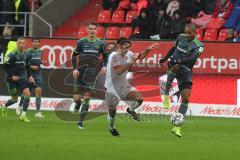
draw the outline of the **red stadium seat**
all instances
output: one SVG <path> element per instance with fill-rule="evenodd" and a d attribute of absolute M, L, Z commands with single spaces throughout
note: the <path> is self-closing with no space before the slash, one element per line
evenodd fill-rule
<path fill-rule="evenodd" d="M 199 40 L 202 40 L 203 36 L 203 29 L 199 28 L 197 28 L 196 33 L 198 35 L 196 35 Z"/>
<path fill-rule="evenodd" d="M 87 36 L 87 31 L 86 26 L 80 26 L 78 33 L 78 36 L 77 37 L 81 38 Z"/>
<path fill-rule="evenodd" d="M 224 24 L 226 20 L 225 20 L 221 18 L 215 18 L 211 19 L 211 21 L 207 24 L 206 28 L 216 29 L 220 29 Z"/>
<path fill-rule="evenodd" d="M 217 38 L 218 30 L 216 29 L 206 29 L 205 34 L 203 40 L 209 41 L 213 41 L 217 40 Z"/>
<path fill-rule="evenodd" d="M 221 29 L 219 34 L 218 39 L 219 41 L 223 41 L 228 38 L 227 31 L 229 29 Z"/>
<path fill-rule="evenodd" d="M 131 23 L 133 18 L 137 16 L 137 11 L 134 11 L 132 10 L 127 13 L 125 23 Z"/>
<path fill-rule="evenodd" d="M 118 10 L 114 12 L 111 20 L 111 23 L 123 23 L 124 19 L 124 13 L 125 15 L 124 11 L 120 10 Z"/>
<path fill-rule="evenodd" d="M 104 10 L 100 11 L 100 12 L 98 16 L 97 22 L 100 23 L 110 23 L 111 15 L 111 11 L 109 10 Z"/>
<path fill-rule="evenodd" d="M 132 35 L 132 31 L 133 31 L 132 27 L 122 27 L 120 31 L 119 38 L 123 37 L 128 38 Z"/>
<path fill-rule="evenodd" d="M 102 26 L 98 26 L 97 29 L 97 37 L 100 38 L 104 38 L 105 34 L 105 28 Z"/>
<path fill-rule="evenodd" d="M 117 27 L 108 27 L 106 32 L 105 37 L 107 39 L 118 39 L 119 35 L 119 28 Z"/>
<path fill-rule="evenodd" d="M 130 0 L 121 0 L 118 6 L 117 10 L 123 10 L 121 9 L 125 10 L 123 9 L 129 9 L 130 8 L 130 4 L 131 4 Z"/>

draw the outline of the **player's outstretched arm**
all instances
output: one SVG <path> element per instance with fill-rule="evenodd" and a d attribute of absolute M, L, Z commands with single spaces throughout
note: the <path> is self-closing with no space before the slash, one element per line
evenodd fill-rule
<path fill-rule="evenodd" d="M 176 48 L 175 46 L 173 47 L 169 50 L 167 54 L 164 58 L 160 59 L 159 63 L 162 64 L 160 63 L 164 63 L 173 55 Z"/>
<path fill-rule="evenodd" d="M 151 50 L 155 50 L 155 49 L 159 48 L 159 44 L 158 43 L 154 43 L 154 44 L 145 49 L 141 54 L 138 59 L 140 59 L 140 60 L 145 58 Z"/>

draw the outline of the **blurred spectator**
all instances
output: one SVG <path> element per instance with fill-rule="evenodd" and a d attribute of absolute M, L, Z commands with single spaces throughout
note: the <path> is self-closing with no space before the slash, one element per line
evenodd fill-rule
<path fill-rule="evenodd" d="M 211 20 L 212 19 L 212 15 L 214 10 L 214 8 L 216 5 L 216 0 L 206 1 L 208 0 L 202 0 L 202 2 L 200 2 L 200 5 L 199 2 L 196 2 L 198 0 L 195 0 L 194 4 L 196 5 L 192 7 L 198 7 L 197 5 L 199 4 L 199 7 L 196 12 L 193 11 L 193 16 L 194 18 L 191 19 L 191 23 L 195 24 L 196 25 L 201 28 L 206 28 L 206 27 Z M 197 15 L 196 17 L 194 14 L 196 14 L 198 10 L 202 8 L 202 4 L 203 6 L 203 10 L 200 11 Z"/>
<path fill-rule="evenodd" d="M 34 11 L 38 9 L 41 7 L 42 3 L 41 0 L 28 0 L 29 7 L 31 11 Z M 32 5 L 34 5 L 32 6 Z M 32 9 L 34 9 L 32 10 Z M 33 8 L 32 8 L 33 7 Z"/>
<path fill-rule="evenodd" d="M 214 11 L 216 4 L 217 0 L 206 0 L 204 8 L 204 13 L 208 15 L 212 15 Z"/>
<path fill-rule="evenodd" d="M 236 38 L 235 42 L 236 42 L 240 43 L 240 33 L 239 30 L 236 34 L 235 40 Z"/>
<path fill-rule="evenodd" d="M 211 28 L 220 29 L 223 25 L 228 17 L 229 17 L 231 13 L 233 8 L 233 4 L 232 4 L 231 0 L 218 0 L 216 4 L 214 12 L 212 17 L 213 17 L 207 26 L 207 28 Z"/>
<path fill-rule="evenodd" d="M 2 6 L 1 7 L 3 12 L 15 12 L 14 1 L 12 0 L 1 0 L 2 4 Z M 0 22 L 1 20 L 1 24 L 5 24 L 8 23 L 13 24 L 14 22 L 14 14 L 2 14 L 1 17 Z"/>
<path fill-rule="evenodd" d="M 184 32 L 185 24 L 185 20 L 184 18 L 180 16 L 180 11 L 176 11 L 175 13 L 174 11 L 174 16 L 172 18 L 171 30 L 171 34 L 170 39 L 176 39 L 178 35 Z"/>
<path fill-rule="evenodd" d="M 183 18 L 188 17 L 192 15 L 193 1 L 195 0 L 179 0 L 180 2 L 180 7 L 181 15 Z"/>
<path fill-rule="evenodd" d="M 3 31 L 1 36 L 0 34 L 0 55 L 1 53 L 5 54 L 6 50 L 7 52 L 9 42 L 14 41 L 14 42 L 16 41 L 16 37 L 12 36 L 13 28 L 14 27 L 10 27 L 9 24 L 10 23 L 7 23 Z"/>
<path fill-rule="evenodd" d="M 192 3 L 191 13 L 191 17 L 196 18 L 197 18 L 198 14 L 202 11 L 204 11 L 205 4 L 205 0 L 194 0 L 193 5 Z"/>
<path fill-rule="evenodd" d="M 207 24 L 211 21 L 212 17 L 212 15 L 208 15 L 202 11 L 198 14 L 197 18 L 193 18 L 191 19 L 191 23 L 195 24 L 197 26 L 202 28 L 206 28 Z"/>
<path fill-rule="evenodd" d="M 155 22 L 155 26 L 153 30 L 154 34 L 160 34 L 160 32 L 164 30 L 165 26 L 165 24 L 167 20 L 165 9 L 163 6 L 162 8 L 158 8 L 160 9 L 155 13 L 156 18 Z"/>
<path fill-rule="evenodd" d="M 148 39 L 150 36 L 152 32 L 152 29 L 151 20 L 149 16 L 146 8 L 142 8 L 139 16 L 138 17 L 133 19 L 132 24 L 131 24 L 133 28 L 137 28 L 138 26 L 139 30 L 139 33 L 135 34 L 132 38 L 143 39 Z"/>
<path fill-rule="evenodd" d="M 240 0 L 233 0 L 234 6 L 234 8 L 231 14 L 224 25 L 225 28 L 232 28 L 236 30 L 240 31 Z"/>
<path fill-rule="evenodd" d="M 148 12 L 149 16 L 154 16 L 155 13 L 157 9 L 155 4 L 155 0 L 147 0 L 147 7 L 146 8 Z"/>
<path fill-rule="evenodd" d="M 227 32 L 227 38 L 224 40 L 227 42 L 234 42 L 235 38 L 234 36 L 234 32 L 233 29 L 228 29 Z"/>
<path fill-rule="evenodd" d="M 232 0 L 218 0 L 216 4 L 215 9 L 213 14 L 213 18 L 219 17 L 220 18 L 227 19 L 230 15 L 232 11 L 233 7 L 233 5 L 231 1 Z"/>
<path fill-rule="evenodd" d="M 166 11 L 167 14 L 171 17 L 175 16 L 174 15 L 174 12 L 178 10 L 180 7 L 180 2 L 177 0 L 172 0 L 168 5 Z"/>
<path fill-rule="evenodd" d="M 155 6 L 157 9 L 162 8 L 166 9 L 169 2 L 169 0 L 155 0 Z"/>
<path fill-rule="evenodd" d="M 103 0 L 102 5 L 103 9 L 106 10 L 114 10 L 112 11 L 116 10 L 119 4 L 120 0 Z"/>
<path fill-rule="evenodd" d="M 15 9 L 16 15 L 15 13 L 14 22 L 15 20 L 14 24 L 19 25 L 24 25 L 25 23 L 25 17 L 26 19 L 27 17 L 27 22 L 28 24 L 28 16 L 26 17 L 25 16 L 24 14 L 20 14 L 17 12 L 29 12 L 30 10 L 29 11 L 28 1 L 26 0 L 14 0 L 15 4 L 14 2 Z M 20 27 L 15 27 L 14 32 L 15 35 L 22 36 L 24 35 L 24 28 Z"/>

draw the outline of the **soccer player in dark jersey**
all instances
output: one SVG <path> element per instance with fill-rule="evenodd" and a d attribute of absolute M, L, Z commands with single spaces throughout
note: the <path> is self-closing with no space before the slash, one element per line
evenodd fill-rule
<path fill-rule="evenodd" d="M 17 50 L 12 51 L 12 52 L 5 57 L 4 62 L 4 67 L 7 74 L 6 79 L 7 84 L 9 92 L 11 96 L 11 100 L 10 98 L 2 107 L 2 116 L 6 117 L 7 115 L 7 107 L 8 107 L 13 104 L 17 103 L 18 99 L 18 91 L 19 89 L 22 93 L 24 97 L 23 104 L 23 110 L 20 116 L 20 120 L 26 122 L 30 122 L 30 120 L 26 118 L 26 114 L 29 104 L 30 96 L 30 92 L 28 84 L 28 80 L 31 84 L 32 83 L 35 83 L 34 79 L 31 75 L 31 73 L 26 57 L 26 52 L 24 51 L 25 47 L 25 39 L 20 37 L 17 41 Z M 26 75 L 26 70 L 29 75 L 30 75 L 27 81 Z"/>
<path fill-rule="evenodd" d="M 35 82 L 33 85 L 33 83 L 29 83 L 29 85 L 30 89 L 34 89 L 36 98 L 35 97 L 36 110 L 35 117 L 38 118 L 44 118 L 40 110 L 41 104 L 42 86 L 43 83 L 41 70 L 42 58 L 42 52 L 40 49 L 40 39 L 38 38 L 33 38 L 32 41 L 32 48 L 27 49 L 27 53 L 26 57 L 29 63 L 31 72 Z M 16 112 L 19 116 L 21 113 L 24 97 L 22 95 L 19 105 L 19 106 L 16 110 Z"/>
<path fill-rule="evenodd" d="M 169 68 L 165 94 L 163 104 L 165 109 L 168 109 L 169 105 L 169 91 L 172 83 L 175 77 L 176 77 L 178 81 L 178 85 L 182 99 L 182 102 L 178 111 L 180 113 L 184 115 L 186 114 L 188 106 L 190 95 L 192 84 L 192 69 L 198 58 L 204 50 L 203 44 L 196 38 L 196 26 L 192 24 L 187 24 L 185 27 L 185 34 L 180 34 L 177 39 L 175 45 L 169 52 L 166 57 L 164 57 L 161 61 L 160 59 L 160 63 L 164 63 L 169 57 L 170 59 L 169 63 Z M 181 137 L 181 132 L 180 127 L 175 126 L 172 131 L 172 133 L 173 133 L 179 137 Z"/>
<path fill-rule="evenodd" d="M 75 112 L 81 105 L 81 98 L 83 98 L 82 106 L 80 112 L 80 118 L 78 124 L 78 128 L 83 129 L 83 122 L 86 116 L 89 109 L 89 104 L 90 98 L 92 98 L 94 91 L 93 91 L 96 79 L 99 72 L 100 70 L 102 74 L 104 74 L 106 69 L 102 66 L 102 62 L 100 59 L 101 55 L 105 57 L 104 50 L 105 43 L 104 41 L 97 38 L 96 35 L 97 26 L 93 23 L 89 23 L 88 28 L 88 36 L 85 37 L 79 40 L 73 53 L 72 61 L 73 67 L 73 76 L 75 80 L 74 92 L 74 97 L 73 97 L 76 104 L 75 108 Z M 106 62 L 104 62 L 104 66 L 106 65 Z"/>

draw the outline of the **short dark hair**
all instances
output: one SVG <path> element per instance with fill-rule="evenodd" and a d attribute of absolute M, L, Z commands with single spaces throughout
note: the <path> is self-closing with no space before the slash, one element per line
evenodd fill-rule
<path fill-rule="evenodd" d="M 38 37 L 32 37 L 32 43 L 35 39 L 36 40 L 40 41 L 40 38 Z"/>
<path fill-rule="evenodd" d="M 194 31 L 195 33 L 197 28 L 195 24 L 189 23 L 184 26 L 188 28 L 189 28 L 193 31 Z"/>
<path fill-rule="evenodd" d="M 121 44 L 125 42 L 130 43 L 131 43 L 129 39 L 124 37 L 121 37 L 117 40 L 117 44 Z"/>
<path fill-rule="evenodd" d="M 94 25 L 95 26 L 99 25 L 96 23 L 91 21 L 90 23 L 89 21 L 87 26 Z"/>
<path fill-rule="evenodd" d="M 17 40 L 24 40 L 26 39 L 22 36 L 20 37 L 18 37 Z"/>

